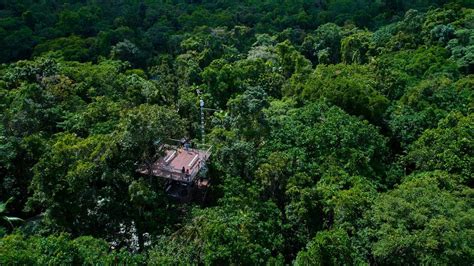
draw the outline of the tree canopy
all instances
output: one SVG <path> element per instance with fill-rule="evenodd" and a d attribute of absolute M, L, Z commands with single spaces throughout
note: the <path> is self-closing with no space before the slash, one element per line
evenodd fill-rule
<path fill-rule="evenodd" d="M 361 0 L 229 1 L 191 0 L 153 1 L 39 1 L 0 1 L 0 265 L 301 265 L 471 265 L 474 260 L 474 116 L 474 3 L 466 0 Z M 189 194 L 194 200 L 184 202 L 170 196 L 171 183 L 153 175 L 153 164 L 165 155 L 168 142 L 185 138 L 196 147 L 208 144 L 212 153 Z M 209 189 L 199 190 L 206 180 Z"/>

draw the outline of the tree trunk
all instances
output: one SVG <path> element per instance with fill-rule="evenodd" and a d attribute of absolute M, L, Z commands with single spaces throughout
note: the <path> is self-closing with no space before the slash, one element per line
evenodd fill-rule
<path fill-rule="evenodd" d="M 142 252 L 144 249 L 144 242 L 143 231 L 142 229 L 138 224 L 137 222 L 136 227 L 136 233 L 138 238 L 139 252 Z"/>

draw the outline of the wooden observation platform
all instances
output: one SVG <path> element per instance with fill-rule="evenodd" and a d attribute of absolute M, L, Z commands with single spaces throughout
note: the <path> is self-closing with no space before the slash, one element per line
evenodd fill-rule
<path fill-rule="evenodd" d="M 204 173 L 207 169 L 206 163 L 211 154 L 211 146 L 202 145 L 192 149 L 189 144 L 182 145 L 163 145 L 161 149 L 166 153 L 150 166 L 142 165 L 137 171 L 144 175 L 149 175 L 166 179 L 165 187 L 167 194 L 182 201 L 189 201 L 193 196 L 197 190 L 206 190 L 209 185 L 209 180 L 204 177 Z"/>

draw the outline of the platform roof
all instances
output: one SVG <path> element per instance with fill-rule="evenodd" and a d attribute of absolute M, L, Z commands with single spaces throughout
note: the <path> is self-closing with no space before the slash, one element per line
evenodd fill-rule
<path fill-rule="evenodd" d="M 171 146 L 167 146 L 163 149 L 165 150 L 165 155 L 157 160 L 151 167 L 151 174 L 154 176 L 161 177 L 177 181 L 190 183 L 193 182 L 199 172 L 211 154 L 210 147 L 207 150 L 203 149 L 192 149 L 194 148 L 185 149 L 181 147 Z M 137 171 L 143 174 L 149 174 L 146 166 L 143 166 Z M 183 171 L 183 166 L 184 168 L 184 174 Z"/>

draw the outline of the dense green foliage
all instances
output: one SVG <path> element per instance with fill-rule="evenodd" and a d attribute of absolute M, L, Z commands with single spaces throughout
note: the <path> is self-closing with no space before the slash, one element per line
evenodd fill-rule
<path fill-rule="evenodd" d="M 104 240 L 100 240 L 89 236 L 82 236 L 72 240 L 67 234 L 53 235 L 46 237 L 35 236 L 27 238 L 23 235 L 19 234 L 13 234 L 5 237 L 0 240 L 0 263 L 6 265 L 14 263 L 21 265 L 94 265 L 98 264 L 102 265 L 121 264 L 139 264 L 144 262 L 142 255 L 134 255 L 124 250 L 118 251 L 110 251 L 109 246 Z"/>
<path fill-rule="evenodd" d="M 474 20 L 473 1 L 383 0 L 201 1 L 60 1 L 0 1 L 0 264 L 51 265 L 145 265 L 360 265 L 471 265 L 474 260 Z M 199 104 L 200 96 L 206 103 L 206 142 L 214 147 L 207 173 L 212 181 L 205 202 L 179 203 L 167 196 L 161 180 L 135 171 L 139 165 L 150 166 L 162 153 L 161 140 L 184 137 L 201 139 Z"/>

